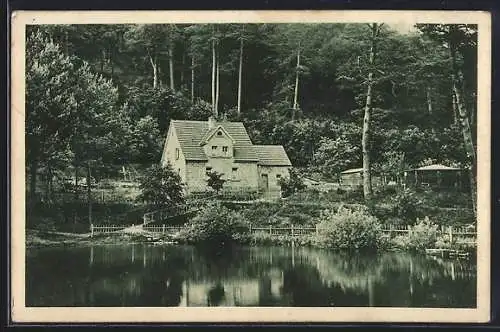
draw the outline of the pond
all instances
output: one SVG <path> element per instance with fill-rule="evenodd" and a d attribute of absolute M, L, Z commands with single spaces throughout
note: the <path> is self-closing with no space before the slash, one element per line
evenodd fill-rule
<path fill-rule="evenodd" d="M 299 247 L 238 247 L 222 252 L 212 252 L 188 246 L 157 246 L 145 244 L 107 245 L 108 246 L 37 248 L 27 249 L 26 274 L 26 306 L 33 306 L 215 306 L 295 306 L 304 307 L 317 306 L 362 307 L 366 306 L 385 307 L 463 307 L 474 308 L 476 304 L 476 263 L 472 261 L 456 260 L 447 260 L 403 253 L 382 253 L 374 255 L 345 254 L 324 250 Z"/>

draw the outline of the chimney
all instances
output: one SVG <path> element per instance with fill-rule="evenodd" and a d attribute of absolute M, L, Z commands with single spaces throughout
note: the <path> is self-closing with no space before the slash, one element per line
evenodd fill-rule
<path fill-rule="evenodd" d="M 209 130 L 215 128 L 216 124 L 216 121 L 213 116 L 210 116 L 208 119 L 208 126 Z"/>

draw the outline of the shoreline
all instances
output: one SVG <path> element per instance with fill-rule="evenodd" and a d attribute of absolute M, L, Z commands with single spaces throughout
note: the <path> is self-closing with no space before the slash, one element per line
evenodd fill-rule
<path fill-rule="evenodd" d="M 146 244 L 162 246 L 190 244 L 183 241 L 178 241 L 168 236 L 159 236 L 145 232 L 137 233 L 127 233 L 123 232 L 111 234 L 98 234 L 91 237 L 91 233 L 75 233 L 35 230 L 29 229 L 26 235 L 26 249 L 33 249 L 63 247 L 73 247 L 95 245 L 117 245 Z M 298 238 L 293 241 L 289 239 L 284 240 L 278 237 L 260 241 L 249 236 L 246 241 L 234 242 L 237 244 L 251 246 L 268 245 L 286 247 L 306 247 L 324 249 L 314 245 L 312 238 Z M 472 256 L 470 255 L 476 251 L 477 247 L 464 249 L 458 248 L 427 248 L 419 253 L 432 257 L 436 252 L 440 256 L 444 253 L 451 253 L 462 258 Z M 379 248 L 375 251 L 386 252 L 411 252 L 413 251 L 393 246 L 383 248 Z M 163 241 L 168 238 L 170 241 Z"/>

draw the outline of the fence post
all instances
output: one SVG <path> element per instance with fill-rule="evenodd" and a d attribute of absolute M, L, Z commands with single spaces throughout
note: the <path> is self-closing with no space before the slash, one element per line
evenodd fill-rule
<path fill-rule="evenodd" d="M 145 213 L 143 216 L 143 225 L 146 225 L 146 222 L 147 218 Z"/>
<path fill-rule="evenodd" d="M 252 234 L 252 226 L 250 223 L 249 228 L 249 233 Z"/>
<path fill-rule="evenodd" d="M 291 228 L 291 235 L 293 238 L 294 234 L 294 226 L 292 223 Z"/>
<path fill-rule="evenodd" d="M 452 228 L 450 225 L 448 229 L 449 235 L 450 245 L 453 244 L 453 235 Z"/>
<path fill-rule="evenodd" d="M 272 227 L 270 224 L 269 229 L 269 234 L 272 235 Z"/>
<path fill-rule="evenodd" d="M 163 224 L 162 227 L 162 234 L 165 234 L 165 224 Z"/>
<path fill-rule="evenodd" d="M 90 228 L 91 232 L 91 239 L 93 237 L 94 229 L 94 227 L 92 223 Z"/>
<path fill-rule="evenodd" d="M 319 233 L 318 224 L 316 224 L 315 227 L 316 229 L 315 230 L 317 236 Z"/>

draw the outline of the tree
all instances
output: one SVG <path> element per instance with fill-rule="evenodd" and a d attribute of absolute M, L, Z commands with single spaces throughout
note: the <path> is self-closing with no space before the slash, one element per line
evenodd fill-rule
<path fill-rule="evenodd" d="M 289 177 L 282 177 L 278 180 L 278 184 L 281 188 L 282 197 L 287 197 L 306 188 L 302 178 L 299 175 L 298 171 L 292 168 L 289 172 Z"/>
<path fill-rule="evenodd" d="M 477 188 L 476 179 L 476 165 L 477 161 L 474 140 L 470 123 L 471 119 L 471 115 L 468 111 L 464 88 L 465 85 L 464 72 L 468 72 L 471 86 L 475 87 L 475 72 L 469 73 L 468 67 L 476 67 L 471 63 L 467 63 L 467 60 L 477 60 L 477 54 L 477 26 L 460 24 L 427 24 L 416 26 L 425 34 L 447 45 L 451 62 L 451 73 L 453 104 L 457 111 L 465 149 L 466 159 L 469 164 L 472 200 L 474 213 L 477 214 L 476 207 Z M 475 88 L 472 88 L 472 94 L 475 95 Z"/>
<path fill-rule="evenodd" d="M 207 185 L 211 188 L 218 194 L 223 187 L 223 186 L 226 181 L 226 180 L 222 178 L 223 174 L 215 171 L 209 171 L 205 174 L 208 176 L 207 183 Z"/>
<path fill-rule="evenodd" d="M 139 187 L 141 191 L 138 197 L 138 200 L 146 203 L 156 208 L 171 208 L 184 203 L 184 198 L 182 181 L 180 175 L 174 171 L 169 162 L 166 166 L 162 166 L 155 164 L 148 168 L 143 178 L 141 178 Z"/>
<path fill-rule="evenodd" d="M 319 146 L 314 155 L 314 162 L 315 166 L 319 167 L 326 178 L 331 178 L 336 176 L 341 172 L 349 168 L 357 168 L 361 162 L 361 153 L 359 145 L 359 140 L 355 140 L 357 135 L 350 135 L 343 134 L 333 139 L 325 137 L 321 139 Z"/>
<path fill-rule="evenodd" d="M 73 120 L 76 110 L 76 101 L 73 88 L 78 77 L 74 74 L 75 68 L 70 58 L 62 53 L 58 45 L 43 37 L 42 32 L 34 28 L 28 30 L 26 64 L 26 151 L 30 182 L 29 188 L 30 192 L 28 202 L 32 203 L 36 200 L 37 174 L 40 166 L 48 164 L 50 171 L 61 160 L 65 160 L 72 157 L 68 146 L 73 129 Z"/>
<path fill-rule="evenodd" d="M 158 24 L 152 24 L 150 25 L 131 25 L 125 35 L 128 45 L 130 51 L 134 51 L 143 58 L 150 63 L 152 71 L 152 84 L 153 88 L 157 88 L 161 83 L 159 79 L 160 73 L 160 68 L 159 68 L 161 60 L 168 51 L 169 57 L 169 66 L 171 69 L 171 73 L 170 84 L 172 88 L 174 82 L 173 79 L 173 51 L 171 37 L 168 25 Z"/>
<path fill-rule="evenodd" d="M 365 109 L 363 122 L 362 141 L 363 169 L 363 192 L 365 200 L 370 201 L 372 197 L 371 165 L 370 162 L 370 123 L 372 104 L 372 94 L 373 82 L 374 68 L 376 53 L 377 39 L 379 35 L 382 24 L 373 23 L 369 25 L 371 32 L 369 58 L 369 68 L 367 80 L 367 87 Z"/>

